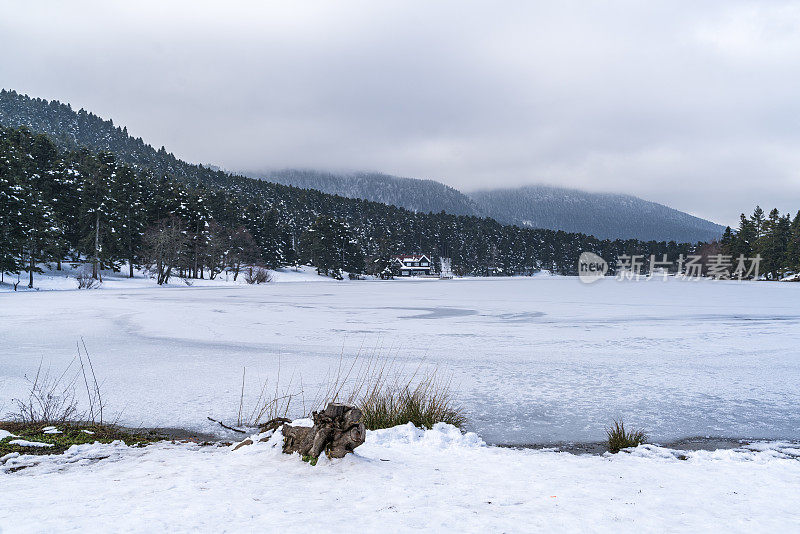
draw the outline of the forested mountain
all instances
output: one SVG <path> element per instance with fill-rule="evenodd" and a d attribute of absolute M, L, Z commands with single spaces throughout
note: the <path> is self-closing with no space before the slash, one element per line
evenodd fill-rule
<path fill-rule="evenodd" d="M 0 93 L 0 135 L 0 271 L 17 272 L 27 264 L 76 256 L 110 267 L 127 260 L 151 265 L 154 247 L 164 248 L 165 236 L 171 236 L 174 268 L 190 276 L 200 276 L 234 257 L 235 261 L 272 266 L 311 261 L 323 272 L 380 270 L 391 253 L 420 251 L 435 255 L 446 249 L 456 274 L 529 274 L 544 269 L 573 274 L 581 251 L 592 251 L 610 260 L 612 273 L 619 254 L 687 254 L 689 245 L 631 240 L 602 240 L 582 234 L 503 225 L 492 219 L 439 213 L 415 213 L 401 208 L 237 176 L 180 161 L 163 149 L 157 150 L 127 135 L 126 130 L 83 110 L 76 112 L 65 104 L 32 98 L 5 90 Z"/>
<path fill-rule="evenodd" d="M 503 223 L 539 228 L 560 229 L 565 231 L 587 233 L 603 239 L 628 238 L 647 240 L 672 240 L 689 242 L 708 241 L 721 238 L 724 227 L 665 206 L 629 195 L 587 192 L 573 189 L 541 185 L 514 188 L 479 191 L 470 193 L 470 197 L 480 206 L 482 212 Z"/>
<path fill-rule="evenodd" d="M 659 204 L 628 195 L 584 192 L 579 190 L 541 185 L 504 189 L 484 190 L 466 194 L 436 181 L 397 177 L 378 173 L 339 173 L 309 170 L 286 169 L 281 171 L 247 173 L 250 176 L 288 185 L 319 190 L 352 198 L 362 198 L 422 212 L 439 212 L 490 217 L 502 223 L 520 226 L 583 233 L 605 239 L 674 240 L 680 242 L 707 241 L 720 238 L 725 228 L 714 223 Z"/>
<path fill-rule="evenodd" d="M 473 200 L 459 191 L 434 180 L 406 178 L 377 173 L 360 172 L 342 173 L 297 169 L 266 172 L 249 172 L 244 174 L 251 177 L 307 189 L 313 189 L 350 198 L 360 198 L 405 208 L 417 212 L 445 212 L 456 215 L 480 215 L 479 211 Z"/>
<path fill-rule="evenodd" d="M 291 169 L 266 173 L 248 173 L 252 177 L 264 178 L 268 181 L 353 198 L 364 199 L 405 208 L 420 213 L 445 211 L 449 214 L 490 217 L 506 224 L 583 233 L 605 239 L 673 240 L 681 242 L 704 241 L 721 237 L 723 227 L 664 206 L 627 195 L 599 194 L 546 186 L 476 192 L 466 195 L 437 181 L 398 177 L 377 173 L 336 173 Z M 13 127 L 25 126 L 36 132 L 46 134 L 60 149 L 73 150 L 83 146 L 95 151 L 111 151 L 122 162 L 193 183 L 219 183 L 229 179 L 229 175 L 221 171 L 180 161 L 163 148 L 156 150 L 141 139 L 129 136 L 126 129 L 84 110 L 74 111 L 69 104 L 32 98 L 2 89 L 0 93 L 0 124 Z"/>

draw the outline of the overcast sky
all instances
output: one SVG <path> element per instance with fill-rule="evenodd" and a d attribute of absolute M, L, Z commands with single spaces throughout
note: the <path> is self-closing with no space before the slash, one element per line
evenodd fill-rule
<path fill-rule="evenodd" d="M 348 1 L 312 2 L 41 2 L 0 0 L 0 86 L 86 108 L 186 160 L 243 170 L 291 167 L 364 170 L 438 180 L 462 190 L 547 183 L 592 190 L 627 192 L 726 224 L 757 204 L 793 212 L 800 209 L 800 10 L 799 2 L 675 1 L 586 2 Z"/>

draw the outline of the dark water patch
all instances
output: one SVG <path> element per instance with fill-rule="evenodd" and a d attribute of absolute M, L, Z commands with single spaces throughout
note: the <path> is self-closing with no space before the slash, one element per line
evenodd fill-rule
<path fill-rule="evenodd" d="M 401 319 L 436 319 L 458 317 L 476 315 L 478 310 L 470 309 L 446 307 L 384 307 L 379 309 L 409 311 L 418 311 L 422 313 L 411 315 L 404 315 L 398 317 Z"/>
<path fill-rule="evenodd" d="M 737 449 L 749 446 L 755 442 L 760 442 L 764 440 L 717 437 L 691 437 L 674 441 L 651 443 L 656 446 L 681 451 L 708 451 Z M 498 447 L 514 449 L 550 450 L 557 452 L 565 452 L 578 455 L 584 454 L 601 455 L 608 451 L 605 440 L 600 442 L 566 442 L 519 444 L 505 444 L 501 443 L 491 444 Z M 767 440 L 776 442 L 781 441 L 800 445 L 800 442 L 792 440 Z"/>

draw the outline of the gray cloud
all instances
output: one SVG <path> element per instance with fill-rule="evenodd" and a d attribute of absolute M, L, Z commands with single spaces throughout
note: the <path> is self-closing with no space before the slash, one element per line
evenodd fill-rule
<path fill-rule="evenodd" d="M 141 2 L 119 5 L 106 2 L 7 2 L 0 23 L 0 85 L 43 98 L 57 98 L 127 125 L 129 132 L 190 161 L 218 164 L 233 170 L 299 167 L 378 170 L 399 175 L 436 179 L 464 190 L 541 182 L 594 190 L 628 192 L 724 223 L 734 223 L 738 213 L 757 203 L 787 211 L 800 208 L 800 68 L 800 10 L 794 2 L 727 2 L 424 2 L 420 1 L 265 3 Z"/>

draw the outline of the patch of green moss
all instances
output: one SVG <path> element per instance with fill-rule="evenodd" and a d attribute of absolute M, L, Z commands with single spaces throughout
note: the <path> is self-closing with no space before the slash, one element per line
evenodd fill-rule
<path fill-rule="evenodd" d="M 318 458 L 310 455 L 304 455 L 301 457 L 302 461 L 306 462 L 313 466 L 317 465 Z"/>
<path fill-rule="evenodd" d="M 15 436 L 0 440 L 0 456 L 13 453 L 42 455 L 53 454 L 61 454 L 73 445 L 77 445 L 96 442 L 110 443 L 119 439 L 130 446 L 141 446 L 164 439 L 155 433 L 137 433 L 111 425 L 99 425 L 71 423 L 53 425 L 41 423 L 0 422 L 0 429 L 6 430 Z M 34 442 L 53 444 L 53 447 L 27 447 L 9 443 L 17 439 L 21 439 Z M 62 433 L 46 433 L 42 430 L 49 426 L 55 426 Z"/>

